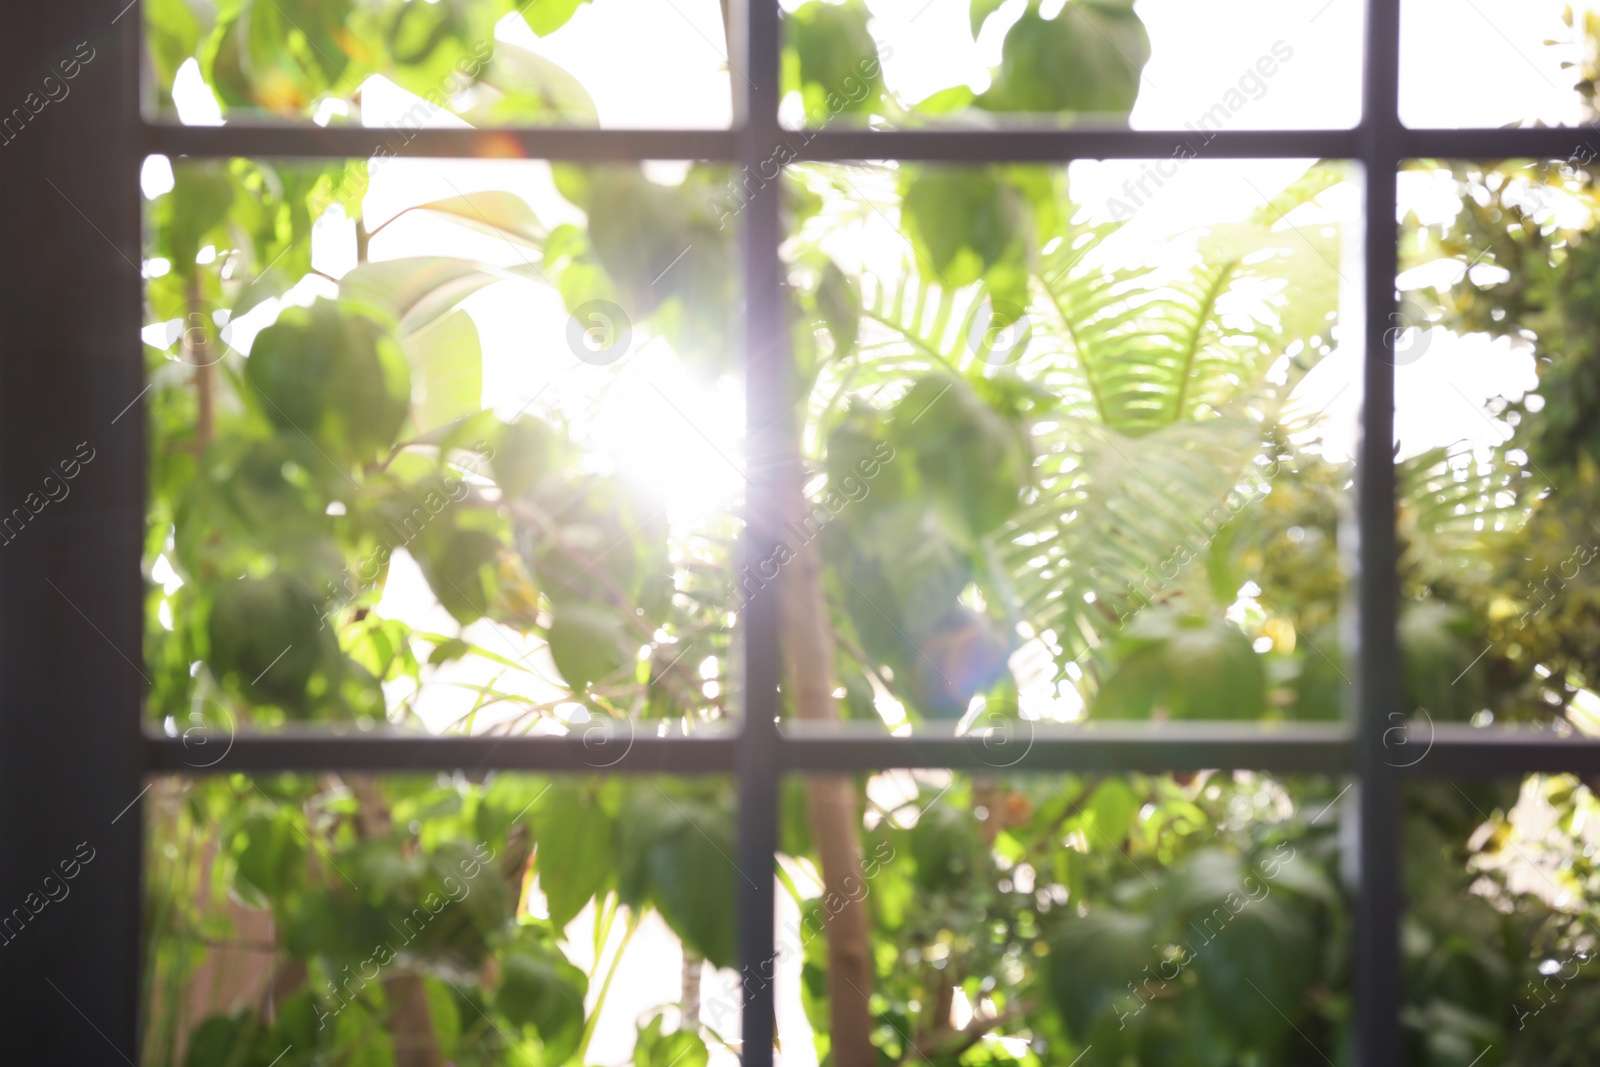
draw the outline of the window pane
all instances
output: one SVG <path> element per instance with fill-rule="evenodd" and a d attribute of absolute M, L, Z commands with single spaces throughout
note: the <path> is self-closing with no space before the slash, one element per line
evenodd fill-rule
<path fill-rule="evenodd" d="M 1138 129 L 1195 130 L 1197 153 L 1218 129 L 1337 128 L 1353 126 L 1359 115 L 1360 5 L 1349 0 L 1287 5 L 1263 0 L 1108 2 L 1018 0 L 970 4 L 965 0 L 854 0 L 840 5 L 821 0 L 785 0 L 784 121 L 793 126 L 821 127 L 1031 124 L 1131 126 Z"/>
<path fill-rule="evenodd" d="M 296 1067 L 330 1063 L 452 1062 L 462 1067 L 509 1063 L 668 1063 L 674 1059 L 731 1067 L 739 1038 L 739 1002 L 718 999 L 734 960 L 734 807 L 728 783 L 713 779 L 549 779 L 511 775 L 438 777 L 282 776 L 158 780 L 148 795 L 143 1063 L 274 1063 Z M 699 1004 L 699 1025 L 684 1025 L 685 1005 Z"/>
<path fill-rule="evenodd" d="M 1400 118 L 1411 127 L 1498 127 L 1508 125 L 1579 125 L 1594 121 L 1593 93 L 1600 25 L 1586 3 L 1568 5 L 1560 0 L 1403 0 Z"/>
<path fill-rule="evenodd" d="M 1348 1012 L 1347 912 L 1337 873 L 1338 782 L 1277 778 L 1246 772 L 1168 777 L 985 775 L 892 771 L 858 781 L 830 777 L 786 782 L 780 865 L 792 889 L 781 897 L 775 972 L 779 1031 L 786 1063 L 815 1064 L 846 1041 L 852 1010 L 871 991 L 871 1041 L 886 1058 L 903 1062 L 917 1048 L 931 1061 L 1161 1066 L 1203 1063 L 1340 1061 Z M 859 813 L 853 863 L 836 824 Z M 864 937 L 872 951 L 850 951 Z"/>
<path fill-rule="evenodd" d="M 1406 886 L 1411 905 L 1404 918 L 1402 946 L 1408 993 L 1403 1013 L 1410 1065 L 1439 1065 L 1477 1061 L 1484 1066 L 1540 1064 L 1562 1067 L 1592 1062 L 1600 1047 L 1594 1020 L 1600 1002 L 1595 933 L 1595 799 L 1589 787 L 1570 776 L 1534 776 L 1487 781 L 1444 781 L 1413 785 L 1408 792 Z"/>
<path fill-rule="evenodd" d="M 386 127 L 477 126 L 727 127 L 732 113 L 732 89 L 723 16 L 716 0 L 602 0 L 598 5 L 577 0 L 445 0 L 436 4 L 403 0 L 248 0 L 223 6 L 200 0 L 141 5 L 148 42 L 146 74 L 159 115 L 191 125 L 261 119 Z"/>
<path fill-rule="evenodd" d="M 734 229 L 706 206 L 726 172 L 687 164 L 584 168 L 530 163 L 395 161 L 313 167 L 241 160 L 171 165 L 156 157 L 144 169 L 150 204 L 146 345 L 153 444 L 147 564 L 149 715 L 173 735 L 197 725 L 388 724 L 433 732 L 560 732 L 603 716 L 672 721 L 683 732 L 731 716 L 732 558 L 744 488 L 742 374 L 732 349 Z"/>
<path fill-rule="evenodd" d="M 1359 362 L 1338 344 L 1340 286 L 1358 273 L 1343 260 L 1342 227 L 1353 219 L 1355 191 L 1338 172 L 1300 162 L 1231 164 L 1195 160 L 1160 170 L 1148 163 L 1075 165 L 1065 171 L 1020 166 L 796 168 L 791 189 L 790 280 L 810 329 L 801 333 L 799 363 L 813 374 L 804 439 L 809 468 L 818 472 L 770 565 L 816 555 L 835 664 L 807 660 L 801 677 L 833 678 L 839 714 L 901 732 L 938 720 L 967 729 L 979 718 L 1339 720 L 1349 693 L 1349 669 L 1337 638 L 1344 583 L 1337 543 L 1350 485 Z M 794 698 L 800 718 L 829 718 L 827 693 L 812 687 Z M 807 657 L 804 632 L 785 635 Z"/>
<path fill-rule="evenodd" d="M 1595 245 L 1590 174 L 1565 162 L 1427 163 L 1399 175 L 1406 225 L 1400 283 L 1402 303 L 1390 335 L 1397 389 L 1397 454 L 1403 546 L 1401 632 L 1407 643 L 1407 710 L 1424 719 L 1553 727 L 1566 736 L 1600 733 L 1593 610 L 1599 588 L 1591 563 L 1597 547 L 1593 391 L 1595 314 L 1589 291 Z"/>

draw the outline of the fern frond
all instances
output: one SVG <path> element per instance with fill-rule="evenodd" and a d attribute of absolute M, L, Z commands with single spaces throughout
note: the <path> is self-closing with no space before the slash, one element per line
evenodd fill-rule
<path fill-rule="evenodd" d="M 1451 579 L 1486 576 L 1503 554 L 1503 538 L 1521 526 L 1531 511 L 1526 493 L 1533 483 L 1528 470 L 1511 465 L 1498 450 L 1486 456 L 1467 449 L 1440 448 L 1432 449 L 1398 463 L 1396 473 L 1400 528 L 1407 550 L 1403 567 L 1427 577 Z"/>
<path fill-rule="evenodd" d="M 1037 437 L 1041 450 L 1039 490 L 1009 525 L 1000 555 L 1023 614 L 1038 631 L 1049 631 L 1059 664 L 1085 663 L 1093 674 L 1107 643 L 1135 611 L 1176 592 L 1190 560 L 1203 555 L 1217 529 L 1254 498 L 1248 474 L 1261 449 L 1261 427 L 1243 420 L 1217 418 L 1171 426 L 1133 437 L 1074 419 L 1046 429 Z"/>

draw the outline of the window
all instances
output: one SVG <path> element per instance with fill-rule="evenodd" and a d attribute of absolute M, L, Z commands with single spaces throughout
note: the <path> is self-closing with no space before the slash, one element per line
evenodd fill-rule
<path fill-rule="evenodd" d="M 890 160 L 968 168 L 990 163 L 1064 164 L 1076 160 L 1171 160 L 1188 148 L 1187 134 L 1087 124 L 984 127 L 969 123 L 872 130 L 831 123 L 799 134 L 782 120 L 779 4 L 752 0 L 731 17 L 731 124 L 713 107 L 686 107 L 684 128 L 417 128 L 396 148 L 386 131 L 336 123 L 181 125 L 141 112 L 141 61 L 165 42 L 143 39 L 139 7 L 44 5 L 8 32 L 0 105 L 21 102 L 0 125 L 0 187 L 7 190 L 0 310 L 0 504 L 34 501 L 0 550 L 0 792 L 1 908 L 24 907 L 29 930 L 5 943 L 11 964 L 0 977 L 0 1028 L 10 1048 L 75 1063 L 133 1061 L 140 976 L 142 803 L 157 776 L 516 771 L 566 775 L 729 776 L 734 783 L 732 856 L 739 875 L 729 943 L 746 980 L 741 1008 L 742 1062 L 757 1067 L 773 1062 L 774 990 L 764 981 L 779 935 L 772 896 L 785 776 L 847 775 L 896 769 L 1183 774 L 1205 768 L 1348 778 L 1349 833 L 1343 845 L 1353 893 L 1351 1049 L 1367 1067 L 1401 1062 L 1402 798 L 1418 779 L 1594 772 L 1600 747 L 1587 739 L 1438 725 L 1424 760 L 1396 759 L 1396 744 L 1409 743 L 1402 689 L 1395 407 L 1399 177 L 1414 159 L 1571 159 L 1588 134 L 1564 128 L 1412 129 L 1400 124 L 1400 0 L 1366 0 L 1359 123 L 1349 129 L 1258 130 L 1224 124 L 1207 134 L 1210 159 L 1320 159 L 1357 164 L 1363 193 L 1359 298 L 1363 345 L 1356 521 L 1354 709 L 1348 729 L 1336 723 L 1116 723 L 1029 726 L 1026 736 L 921 732 L 903 738 L 823 723 L 780 723 L 782 667 L 778 599 L 752 596 L 727 636 L 743 704 L 737 731 L 669 737 L 639 733 L 501 737 L 318 731 L 160 732 L 144 719 L 146 598 L 140 575 L 149 495 L 147 384 L 141 353 L 141 168 L 151 154 L 178 160 L 178 171 L 221 159 L 521 158 L 599 163 L 691 159 L 723 164 L 746 176 L 791 163 Z M 744 300 L 733 351 L 742 353 L 747 454 L 741 560 L 769 560 L 783 539 L 793 469 L 784 406 L 796 373 L 789 352 L 783 202 L 774 184 L 740 199 L 736 275 Z M 39 886 L 73 868 L 70 906 Z M 509 106 L 498 122 L 527 119 Z"/>

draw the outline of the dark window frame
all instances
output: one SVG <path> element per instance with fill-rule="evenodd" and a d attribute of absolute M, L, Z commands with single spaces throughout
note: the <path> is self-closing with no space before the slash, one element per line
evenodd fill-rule
<path fill-rule="evenodd" d="M 334 769 L 396 772 L 469 768 L 578 773 L 734 774 L 739 790 L 738 944 L 745 975 L 759 975 L 774 952 L 773 883 L 778 787 L 782 773 L 853 773 L 909 767 L 993 770 L 998 759 L 982 737 L 864 735 L 845 728 L 787 728 L 777 725 L 780 661 L 775 601 L 758 597 L 741 621 L 743 730 L 699 738 L 621 737 L 598 749 L 560 738 L 439 738 L 317 733 L 212 739 L 200 758 L 196 741 L 146 732 L 141 705 L 145 452 L 139 167 L 146 155 L 371 158 L 383 142 L 383 130 L 272 126 L 181 127 L 150 122 L 140 112 L 140 9 L 121 0 L 34 6 L 15 14 L 0 48 L 0 107 L 24 101 L 49 58 L 87 40 L 97 52 L 73 88 L 0 148 L 0 248 L 12 253 L 0 261 L 0 508 L 19 505 L 44 473 L 86 439 L 98 456 L 71 493 L 0 550 L 0 916 L 24 905 L 81 840 L 95 851 L 67 901 L 48 905 L 0 949 L 0 1043 L 21 1062 L 130 1063 L 137 1057 L 142 795 L 151 775 Z M 1427 759 L 1398 768 L 1384 737 L 1401 719 L 1393 434 L 1393 369 L 1384 352 L 1396 300 L 1396 171 L 1407 158 L 1568 158 L 1590 129 L 1407 130 L 1398 120 L 1399 0 L 1366 0 L 1362 121 L 1352 130 L 1220 131 L 1206 149 L 1215 158 L 1328 158 L 1360 162 L 1364 187 L 1362 317 L 1364 398 L 1357 466 L 1356 695 L 1351 721 L 1343 725 L 1139 724 L 1039 727 L 1004 765 L 1014 771 L 1174 771 L 1210 768 L 1346 775 L 1354 919 L 1354 1050 L 1362 1067 L 1399 1064 L 1400 1053 L 1401 788 L 1415 776 L 1509 776 L 1540 772 L 1600 773 L 1600 740 L 1438 726 Z M 529 158 L 610 161 L 696 158 L 757 168 L 785 143 L 796 160 L 922 160 L 961 163 L 1169 158 L 1184 140 L 1179 132 L 1079 129 L 785 132 L 777 120 L 780 25 L 777 0 L 734 3 L 736 117 L 732 130 L 418 130 L 401 155 L 467 158 L 510 137 Z M 782 407 L 789 371 L 784 326 L 778 195 L 757 193 L 742 213 L 750 475 L 744 558 L 763 558 L 778 540 Z M 748 1067 L 772 1064 L 773 988 L 746 979 L 743 1029 Z"/>

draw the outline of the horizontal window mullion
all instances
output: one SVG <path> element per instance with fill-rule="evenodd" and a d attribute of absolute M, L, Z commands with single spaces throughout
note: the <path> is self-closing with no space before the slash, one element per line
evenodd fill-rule
<path fill-rule="evenodd" d="M 314 125 L 233 125 L 206 127 L 147 123 L 142 130 L 145 152 L 173 156 L 283 158 L 353 158 L 398 157 L 485 159 L 553 159 L 592 162 L 680 159 L 735 161 L 740 157 L 737 130 L 517 129 L 319 127 Z"/>
<path fill-rule="evenodd" d="M 736 162 L 741 158 L 738 130 L 518 129 L 406 129 L 240 124 L 216 127 L 145 124 L 145 151 L 165 155 L 333 158 L 387 156 L 429 158 L 539 158 L 598 162 L 656 159 L 696 159 Z M 1019 128 L 1007 130 L 799 130 L 780 133 L 769 161 L 919 160 L 970 163 L 987 161 L 1062 162 L 1076 159 L 1257 158 L 1354 158 L 1359 155 L 1356 130 L 1168 131 L 1081 128 L 1060 130 Z M 1586 145 L 1600 150 L 1600 130 L 1587 126 L 1567 128 L 1402 130 L 1398 141 L 1405 158 L 1568 158 Z"/>
<path fill-rule="evenodd" d="M 699 159 L 738 162 L 740 130 L 606 129 L 573 128 L 409 129 L 340 126 L 231 124 L 224 126 L 189 126 L 147 122 L 143 130 L 146 151 L 165 155 L 334 158 L 385 156 L 432 158 L 538 158 L 592 161 L 663 159 Z M 1013 161 L 1059 162 L 1079 158 L 1349 158 L 1355 154 L 1355 134 L 1352 130 L 1190 131 L 1138 131 L 1123 129 L 1014 129 L 992 130 L 796 130 L 779 132 L 771 151 L 760 154 L 765 162 L 905 159 L 954 162 Z"/>
<path fill-rule="evenodd" d="M 1549 127 L 1502 129 L 1403 129 L 1398 137 L 1405 158 L 1453 158 L 1477 160 L 1571 158 L 1586 146 L 1591 153 L 1600 152 L 1600 127 L 1590 125 L 1574 127 Z"/>
<path fill-rule="evenodd" d="M 780 752 L 786 769 L 794 771 L 859 771 L 898 768 L 952 769 L 978 771 L 1106 771 L 1155 773 L 1209 769 L 1246 769 L 1292 773 L 1340 773 L 1350 767 L 1350 736 L 1344 726 L 1301 724 L 1284 727 L 1251 723 L 1100 723 L 1085 727 L 1008 720 L 989 730 L 961 736 L 924 733 L 895 737 L 853 728 L 849 723 L 832 729 L 811 724 L 786 733 Z"/>
<path fill-rule="evenodd" d="M 736 736 L 728 732 L 709 737 L 667 737 L 632 735 L 624 720 L 598 720 L 589 732 L 563 736 L 488 737 L 380 735 L 301 731 L 282 734 L 230 736 L 189 731 L 180 737 L 145 735 L 147 773 L 187 775 L 305 771 L 435 772 L 439 771 L 512 770 L 558 773 L 646 773 L 701 774 L 730 773 L 735 769 Z"/>
<path fill-rule="evenodd" d="M 1246 769 L 1285 773 L 1345 773 L 1351 769 L 1351 737 L 1342 725 L 1226 723 L 1105 723 L 1082 726 L 1024 723 L 1009 722 L 1010 731 L 962 735 L 927 733 L 896 737 L 850 725 L 809 724 L 781 735 L 778 755 L 785 770 L 799 772 L 867 772 L 895 768 L 1013 771 L 1116 771 L 1153 773 L 1206 769 Z M 693 737 L 630 736 L 608 732 L 585 735 L 505 738 L 380 735 L 300 731 L 279 735 L 207 736 L 192 731 L 182 737 L 146 736 L 146 768 L 149 773 L 195 774 L 303 770 L 425 771 L 487 769 L 579 773 L 732 773 L 736 768 L 737 734 Z M 1452 724 L 1413 729 L 1405 747 L 1393 747 L 1391 765 L 1409 777 L 1507 777 L 1533 773 L 1600 773 L 1600 739 L 1560 737 L 1548 731 L 1483 729 Z"/>
<path fill-rule="evenodd" d="M 1477 728 L 1458 723 L 1433 726 L 1417 725 L 1409 726 L 1406 750 L 1391 745 L 1392 763 L 1408 774 L 1430 777 L 1507 778 L 1539 773 L 1600 774 L 1600 738 L 1564 737 L 1545 729 Z"/>
<path fill-rule="evenodd" d="M 996 162 L 1063 162 L 1080 159 L 1352 158 L 1357 152 L 1354 130 L 1168 131 L 1081 128 L 1055 129 L 1019 128 L 990 130 L 939 129 L 882 131 L 833 129 L 792 131 L 783 139 L 799 161 L 914 160 L 959 163 Z"/>

